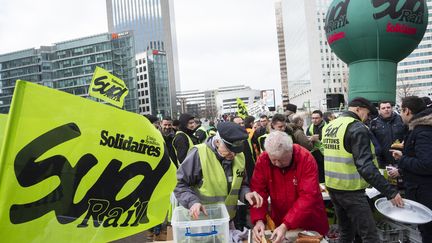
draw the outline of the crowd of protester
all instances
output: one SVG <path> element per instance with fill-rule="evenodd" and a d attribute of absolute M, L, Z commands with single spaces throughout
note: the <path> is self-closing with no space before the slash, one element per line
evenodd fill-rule
<path fill-rule="evenodd" d="M 430 99 L 411 96 L 403 99 L 398 113 L 394 108 L 395 104 L 389 101 L 381 101 L 376 106 L 363 97 L 354 98 L 348 104 L 348 109 L 336 117 L 334 113 L 315 110 L 307 117 L 297 114 L 297 107 L 289 103 L 284 114 L 275 114 L 270 118 L 266 115 L 244 117 L 226 115 L 205 125 L 191 114 L 181 114 L 177 121 L 165 116 L 161 121 L 150 115 L 146 117 L 161 131 L 171 159 L 178 169 L 177 175 L 178 183 L 174 193 L 180 205 L 190 209 L 191 215 L 196 218 L 201 213 L 206 214 L 205 205 L 209 203 L 225 203 L 230 214 L 231 227 L 241 230 L 245 227 L 253 229 L 255 240 L 259 242 L 264 233 L 265 224 L 275 222 L 272 236 L 273 242 L 281 242 L 287 230 L 299 228 L 316 231 L 325 236 L 329 228 L 319 183 L 325 183 L 337 216 L 340 233 L 340 242 L 351 242 L 358 238 L 365 242 L 378 242 L 378 236 L 371 208 L 364 192 L 366 187 L 371 186 L 376 188 L 396 206 L 400 207 L 404 205 L 400 191 L 404 192 L 405 197 L 421 203 L 432 209 L 432 140 L 432 103 Z M 424 242 L 432 242 L 432 223 L 418 225 Z M 404 145 L 402 150 L 392 149 L 395 143 Z M 311 121 L 310 126 L 305 126 L 305 119 Z M 239 200 L 246 205 L 236 205 Z M 399 180 L 389 180 L 386 176 Z M 268 206 L 267 198 L 272 200 Z"/>

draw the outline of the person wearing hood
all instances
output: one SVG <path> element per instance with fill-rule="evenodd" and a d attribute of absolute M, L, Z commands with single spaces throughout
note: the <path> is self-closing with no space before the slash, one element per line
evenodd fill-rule
<path fill-rule="evenodd" d="M 177 164 L 180 165 L 186 157 L 187 154 L 192 148 L 195 144 L 198 144 L 198 139 L 194 135 L 196 128 L 196 124 L 193 116 L 189 114 L 185 113 L 180 115 L 179 120 L 179 129 L 176 133 L 174 137 L 172 142 L 177 160 Z"/>
<path fill-rule="evenodd" d="M 389 171 L 390 176 L 395 177 L 400 174 L 394 172 L 403 172 L 403 177 L 406 189 L 405 194 L 407 198 L 420 203 L 432 210 L 432 140 L 432 108 L 427 108 L 423 100 L 416 96 L 410 96 L 402 99 L 402 108 L 401 115 L 403 122 L 409 126 L 409 130 L 404 142 L 403 152 L 396 150 L 391 150 L 393 156 L 397 161 L 399 170 Z M 418 226 L 422 237 L 422 242 L 432 242 L 432 222 Z"/>

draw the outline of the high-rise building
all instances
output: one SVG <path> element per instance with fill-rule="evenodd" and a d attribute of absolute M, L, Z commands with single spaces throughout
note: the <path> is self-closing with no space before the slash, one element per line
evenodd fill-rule
<path fill-rule="evenodd" d="M 136 55 L 136 65 L 137 81 L 138 99 L 139 113 L 143 115 L 153 114 L 152 105 L 151 100 L 152 102 L 151 95 L 151 88 L 149 74 L 149 63 L 147 55 L 147 51 Z"/>
<path fill-rule="evenodd" d="M 155 107 L 156 113 L 159 109 L 160 112 L 164 111 L 163 115 L 177 115 L 176 106 L 176 91 L 180 90 L 180 83 L 178 71 L 177 51 L 173 4 L 173 0 L 106 0 L 108 23 L 108 28 L 110 32 L 119 32 L 133 30 L 135 38 L 135 46 L 136 54 L 145 52 L 150 53 L 157 52 L 160 54 L 154 56 L 154 63 L 157 73 L 155 82 L 158 87 L 168 87 L 168 93 L 157 94 L 161 97 L 167 94 L 169 96 L 161 98 L 162 101 L 152 103 Z M 170 109 L 168 111 L 165 103 L 168 99 Z"/>
<path fill-rule="evenodd" d="M 38 49 L 29 49 L 0 55 L 0 113 L 8 113 L 11 102 L 16 80 L 20 79 L 33 82 L 76 95 L 84 97 L 88 97 L 88 89 L 96 66 L 102 67 L 110 72 L 124 81 L 130 92 L 125 99 L 124 109 L 134 112 L 138 112 L 137 99 L 137 88 L 135 68 L 135 58 L 133 34 L 129 32 L 121 33 L 103 34 L 57 43 L 51 46 L 43 46 Z"/>
<path fill-rule="evenodd" d="M 416 95 L 421 97 L 424 96 L 432 96 L 432 0 L 427 0 L 427 4 L 429 16 L 428 26 L 425 34 L 422 40 L 419 44 L 416 50 L 415 50 L 407 57 L 398 64 L 396 99 L 399 100 L 405 96 Z"/>
<path fill-rule="evenodd" d="M 346 94 L 347 91 L 348 71 L 347 65 L 340 60 L 336 56 L 331 50 L 327 42 L 324 28 L 327 9 L 332 0 L 317 0 L 309 1 L 287 0 L 276 0 L 275 5 L 276 22 L 278 38 L 281 82 L 283 103 L 293 103 L 300 107 L 304 107 L 321 109 L 325 109 L 329 95 L 336 94 Z"/>

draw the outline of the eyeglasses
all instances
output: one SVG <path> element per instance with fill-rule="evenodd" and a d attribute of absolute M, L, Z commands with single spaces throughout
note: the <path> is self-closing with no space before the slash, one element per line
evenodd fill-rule
<path fill-rule="evenodd" d="M 224 143 L 229 145 L 233 147 L 238 147 L 242 145 L 244 141 L 242 140 L 236 141 L 232 143 L 225 140 L 226 139 L 221 138 Z"/>

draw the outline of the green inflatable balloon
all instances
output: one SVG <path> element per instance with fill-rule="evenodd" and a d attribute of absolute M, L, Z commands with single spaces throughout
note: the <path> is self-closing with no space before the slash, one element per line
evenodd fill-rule
<path fill-rule="evenodd" d="M 396 97 L 396 83 L 397 63 L 410 54 L 422 39 L 428 25 L 428 9 L 425 0 L 334 0 L 328 9 L 325 28 L 327 40 L 331 48 L 338 57 L 349 65 L 350 76 L 349 81 L 349 100 L 358 96 L 364 97 L 374 102 L 381 100 L 389 100 L 394 102 Z"/>

